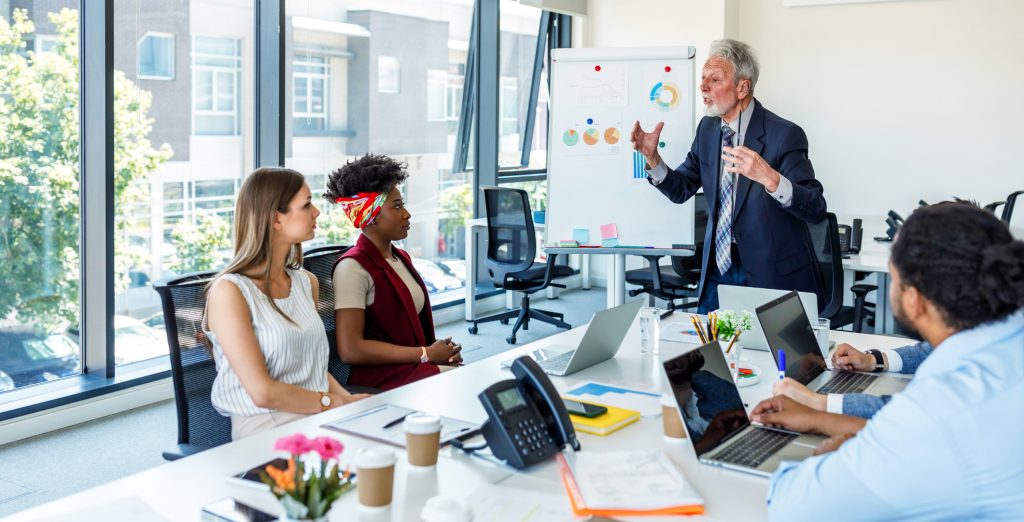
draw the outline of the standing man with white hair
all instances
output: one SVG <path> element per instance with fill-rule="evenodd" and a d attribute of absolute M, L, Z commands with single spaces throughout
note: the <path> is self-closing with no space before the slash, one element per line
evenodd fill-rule
<path fill-rule="evenodd" d="M 649 182 L 675 203 L 683 203 L 703 187 L 712 221 L 706 232 L 703 251 L 699 312 L 704 313 L 718 308 L 718 285 L 722 284 L 814 292 L 820 292 L 811 243 L 805 222 L 819 223 L 826 215 L 826 205 L 821 184 L 816 180 L 808 154 L 807 137 L 801 128 L 767 110 L 752 96 L 758 77 L 758 65 L 752 50 L 747 44 L 731 39 L 712 41 L 709 57 L 703 67 L 700 84 L 706 115 L 700 123 L 690 151 L 680 167 L 671 170 L 661 159 L 657 148 L 664 122 L 659 122 L 652 131 L 646 132 L 636 122 L 631 137 L 634 148 L 646 157 Z"/>

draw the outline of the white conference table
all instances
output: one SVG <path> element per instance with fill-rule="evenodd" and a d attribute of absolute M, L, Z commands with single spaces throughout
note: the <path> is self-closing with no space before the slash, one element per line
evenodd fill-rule
<path fill-rule="evenodd" d="M 358 448 L 378 444 L 368 440 L 319 428 L 324 423 L 386 403 L 477 422 L 487 419 L 476 395 L 495 381 L 512 378 L 510 371 L 500 368 L 500 361 L 552 344 L 575 344 L 582 335 L 585 325 L 506 352 L 480 362 L 216 448 L 191 457 L 162 465 L 13 515 L 6 520 L 123 520 L 103 513 L 126 503 L 143 504 L 164 519 L 174 521 L 200 520 L 202 506 L 229 496 L 272 513 L 281 512 L 271 493 L 232 483 L 224 478 L 279 456 L 272 449 L 275 439 L 301 431 L 308 436 L 331 435 L 345 443 L 343 458 L 350 458 Z M 406 466 L 404 450 L 398 450 L 393 503 L 389 509 L 370 511 L 358 506 L 355 492 L 345 494 L 330 512 L 330 520 L 391 521 L 416 521 L 427 498 L 440 494 L 467 498 L 481 483 L 565 495 L 555 463 L 547 462 L 521 472 L 445 447 L 435 469 L 427 471 L 411 470 Z M 698 520 L 766 520 L 765 498 L 768 479 L 699 464 L 689 442 L 663 438 L 660 418 L 645 418 L 607 437 L 578 433 L 584 451 L 633 450 L 662 447 L 706 500 L 706 513 Z M 551 378 L 560 391 L 587 380 L 655 391 L 662 387 L 661 366 L 654 358 L 639 356 L 639 326 L 636 320 L 615 358 L 567 377 Z M 892 348 L 905 343 L 898 338 L 833 331 L 832 340 L 850 343 L 861 348 Z M 754 386 L 740 389 L 749 409 L 770 394 L 772 379 L 766 378 Z M 773 363 L 768 352 L 745 350 L 741 355 L 770 374 Z M 691 350 L 697 345 L 662 341 L 660 360 Z M 668 320 L 686 324 L 688 314 L 680 313 Z M 116 447 L 105 458 L 118 459 Z M 660 520 L 646 516 L 635 520 Z"/>

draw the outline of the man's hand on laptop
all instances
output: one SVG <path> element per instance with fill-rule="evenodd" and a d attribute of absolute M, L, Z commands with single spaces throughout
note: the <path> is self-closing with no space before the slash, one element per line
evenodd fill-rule
<path fill-rule="evenodd" d="M 819 411 L 827 411 L 827 396 L 812 391 L 808 388 L 794 379 L 788 377 L 780 381 L 776 381 L 773 385 L 773 395 L 778 396 L 785 396 L 790 398 L 801 404 Z"/>
<path fill-rule="evenodd" d="M 875 360 L 873 356 L 860 351 L 845 342 L 837 346 L 832 355 L 832 360 L 834 368 L 847 371 L 871 371 L 875 369 Z"/>
<path fill-rule="evenodd" d="M 760 423 L 765 426 L 803 433 L 821 433 L 820 428 L 822 413 L 783 395 L 778 395 L 762 401 L 751 411 L 751 420 Z"/>

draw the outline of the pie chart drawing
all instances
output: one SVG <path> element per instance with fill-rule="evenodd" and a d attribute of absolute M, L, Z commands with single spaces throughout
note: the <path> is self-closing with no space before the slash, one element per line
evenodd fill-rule
<path fill-rule="evenodd" d="M 618 129 L 613 127 L 608 129 L 604 133 L 604 138 L 607 143 L 614 145 L 619 141 L 620 137 L 620 133 Z"/>
<path fill-rule="evenodd" d="M 567 146 L 573 146 L 577 144 L 579 140 L 579 133 L 573 129 L 569 129 L 562 135 L 563 143 Z"/>
<path fill-rule="evenodd" d="M 665 111 L 669 111 L 675 108 L 678 104 L 680 100 L 679 87 L 673 83 L 665 81 L 655 84 L 650 93 L 650 100 L 653 105 L 660 110 Z"/>
<path fill-rule="evenodd" d="M 599 137 L 598 131 L 594 128 L 588 128 L 584 133 L 583 138 L 584 142 L 588 145 L 594 145 L 598 143 Z"/>

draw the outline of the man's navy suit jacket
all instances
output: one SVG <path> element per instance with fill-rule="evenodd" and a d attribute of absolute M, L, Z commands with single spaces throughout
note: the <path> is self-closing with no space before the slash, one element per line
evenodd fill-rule
<path fill-rule="evenodd" d="M 737 175 L 732 231 L 748 286 L 819 293 L 820 281 L 814 262 L 813 249 L 805 222 L 817 223 L 826 217 L 826 205 L 821 184 L 816 180 L 808 154 L 808 143 L 804 131 L 798 126 L 768 111 L 755 99 L 753 113 L 745 133 L 743 145 L 757 153 L 773 168 L 792 183 L 793 193 L 791 207 L 784 207 L 759 184 L 741 175 Z M 702 300 L 705 285 L 714 267 L 715 248 L 714 235 L 718 219 L 721 151 L 721 117 L 704 117 L 699 124 L 694 142 L 684 162 L 675 169 L 670 169 L 665 179 L 655 187 L 675 203 L 683 203 L 703 187 L 709 209 L 709 222 L 704 241 L 700 295 Z"/>

